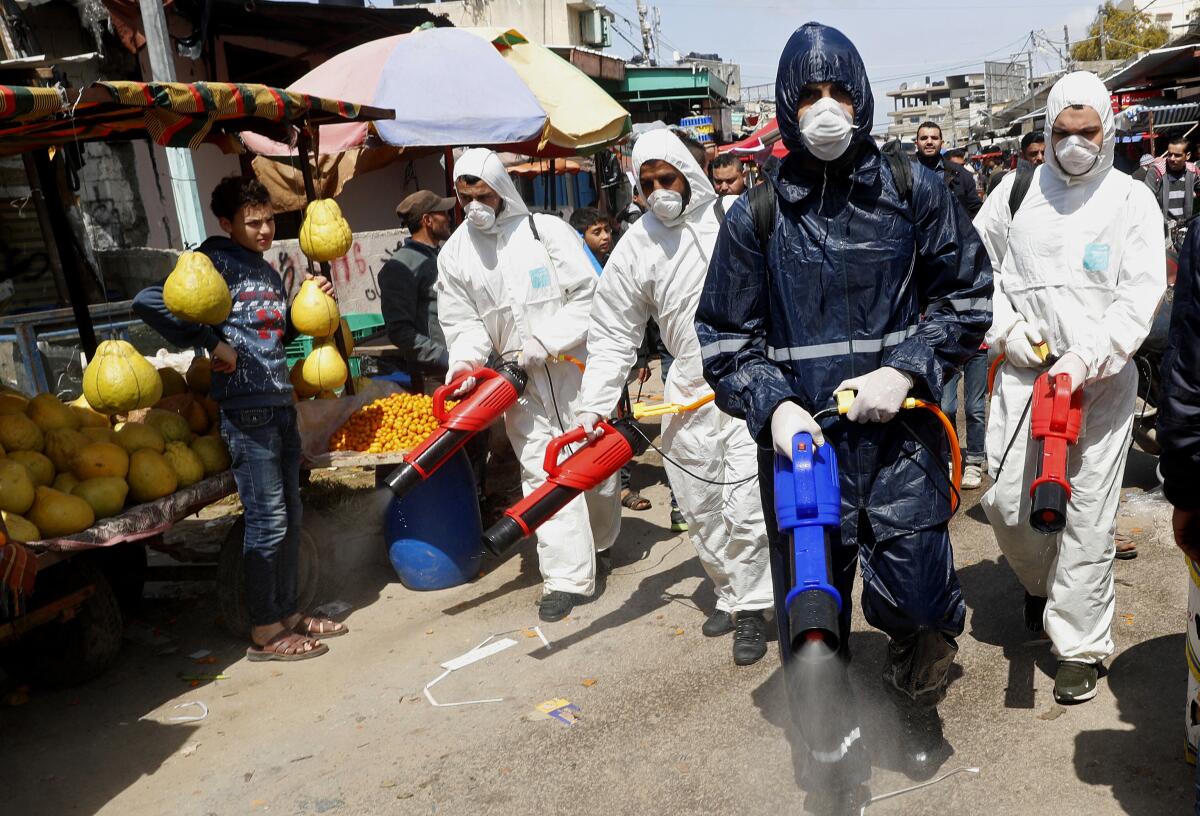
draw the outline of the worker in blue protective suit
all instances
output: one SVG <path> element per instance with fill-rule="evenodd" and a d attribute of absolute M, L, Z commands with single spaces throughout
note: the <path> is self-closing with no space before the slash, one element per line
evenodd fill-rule
<path fill-rule="evenodd" d="M 696 319 L 706 378 L 724 412 L 744 418 L 759 447 L 760 482 L 768 523 L 780 644 L 791 644 L 784 598 L 791 585 L 792 562 L 775 531 L 771 448 L 789 455 L 793 434 L 807 430 L 818 444 L 835 445 L 839 462 L 843 512 L 840 543 L 833 547 L 835 582 L 844 600 L 840 622 L 841 672 L 847 658 L 855 559 L 863 572 L 862 608 L 867 621 L 890 636 L 883 683 L 899 706 L 909 773 L 926 778 L 950 755 L 936 710 L 963 629 L 965 612 L 947 531 L 951 508 L 947 442 L 932 413 L 917 410 L 896 416 L 909 393 L 936 404 L 949 377 L 977 350 L 991 319 L 992 278 L 988 256 L 967 215 L 956 205 L 940 176 L 912 163 L 909 181 L 872 141 L 872 94 L 859 53 L 842 32 L 810 22 L 793 33 L 780 59 L 776 84 L 778 124 L 789 156 L 767 176 L 771 194 L 749 193 L 732 206 L 716 244 Z M 825 781 L 844 800 L 863 795 L 870 770 L 852 700 L 830 701 L 821 712 L 798 712 L 793 698 L 793 715 L 809 746 L 808 776 L 815 785 Z M 812 419 L 844 387 L 858 391 L 846 421 Z M 785 671 L 795 665 L 784 646 Z"/>

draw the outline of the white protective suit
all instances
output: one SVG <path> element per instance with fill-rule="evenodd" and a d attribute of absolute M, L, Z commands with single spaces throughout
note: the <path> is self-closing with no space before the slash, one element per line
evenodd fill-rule
<path fill-rule="evenodd" d="M 721 223 L 714 188 L 685 146 L 667 130 L 654 130 L 638 138 L 632 156 L 635 174 L 647 160 L 664 160 L 683 172 L 691 191 L 682 215 L 665 224 L 649 211 L 620 239 L 605 267 L 592 306 L 588 343 L 589 355 L 578 410 L 608 416 L 613 411 L 635 359 L 648 319 L 654 319 L 674 360 L 665 384 L 665 400 L 687 404 L 712 393 L 704 380 L 694 318 Z M 690 472 L 665 461 L 668 477 L 702 563 L 715 585 L 718 609 L 729 611 L 768 609 L 773 605 L 767 538 L 758 485 L 756 446 L 743 421 L 722 413 L 712 402 L 695 411 L 664 418 L 662 441 L 664 452 Z M 737 484 L 709 485 L 695 476 L 712 481 Z"/>
<path fill-rule="evenodd" d="M 1147 334 L 1166 284 L 1161 213 L 1149 188 L 1113 168 L 1114 124 L 1108 91 L 1094 74 L 1078 72 L 1063 77 L 1050 92 L 1046 112 L 1046 156 L 1014 218 L 1009 211 L 1009 194 L 1017 174 L 1011 172 L 989 196 L 974 221 L 990 255 L 995 274 L 994 319 L 985 341 L 1000 352 L 1011 328 L 1021 319 L 1035 328 L 1055 356 L 1075 351 L 1087 365 L 1083 402 L 1083 430 L 1078 443 L 1070 449 L 1068 474 L 1072 489 L 1063 532 L 1057 536 L 1042 535 L 1029 527 L 1029 486 L 1034 479 L 1036 446 L 1029 444 L 1029 422 L 1019 423 L 1036 377 L 1045 370 L 1003 365 L 995 384 L 987 436 L 988 467 L 997 480 L 981 501 L 1001 548 L 1024 587 L 1032 595 L 1048 598 L 1043 622 L 1058 658 L 1097 663 L 1112 653 L 1114 535 L 1120 488 L 1130 440 L 1137 384 L 1136 367 L 1127 364 Z M 1054 155 L 1052 129 L 1056 116 L 1071 105 L 1084 105 L 1098 111 L 1103 127 L 1103 146 L 1095 166 L 1082 176 L 1068 177 Z M 1014 441 L 1002 471 L 997 471 L 1010 439 Z"/>
<path fill-rule="evenodd" d="M 497 155 L 488 149 L 466 150 L 455 166 L 455 179 L 467 175 L 481 178 L 504 199 L 494 226 L 485 232 L 466 222 L 459 226 L 438 254 L 438 314 L 447 342 L 451 368 L 459 361 L 482 366 L 492 353 L 514 360 L 529 337 L 535 337 L 554 358 L 563 354 L 586 360 L 585 340 L 596 276 L 578 235 L 561 219 L 544 215 L 531 216 Z M 595 588 L 595 553 L 610 548 L 619 530 L 620 510 L 617 481 L 615 477 L 570 503 L 538 528 L 538 554 L 545 592 L 562 591 L 591 596 Z M 548 441 L 574 426 L 574 409 L 582 374 L 569 362 L 550 362 L 527 373 L 530 379 L 521 400 L 503 415 L 507 435 L 521 464 L 523 490 L 526 496 L 545 481 L 543 458 Z"/>

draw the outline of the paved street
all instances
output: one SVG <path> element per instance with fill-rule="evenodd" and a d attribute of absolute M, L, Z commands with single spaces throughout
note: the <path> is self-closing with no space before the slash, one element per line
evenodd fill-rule
<path fill-rule="evenodd" d="M 76 814 L 494 814 L 799 813 L 776 653 L 747 669 L 732 666 L 729 638 L 705 639 L 698 630 L 713 601 L 687 539 L 666 530 L 666 490 L 660 485 L 647 489 L 655 509 L 627 516 L 605 595 L 560 623 L 544 626 L 549 650 L 534 635 L 538 578 L 531 546 L 501 564 L 489 560 L 484 576 L 471 585 L 436 593 L 411 593 L 370 557 L 370 532 L 360 523 L 374 499 L 370 489 L 322 513 L 318 523 L 344 537 L 341 564 L 355 567 L 337 595 L 352 604 L 350 636 L 330 642 L 331 654 L 303 664 L 247 663 L 241 646 L 218 629 L 208 587 L 188 584 L 182 597 L 150 601 L 143 615 L 169 645 L 127 643 L 116 668 L 92 684 L 61 692 L 34 691 L 28 704 L 0 710 L 0 783 L 7 813 L 37 816 Z M 977 767 L 979 775 L 959 774 L 929 788 L 872 805 L 869 814 L 1043 813 L 1048 803 L 1070 804 L 1071 812 L 1153 816 L 1187 812 L 1191 773 L 1183 759 L 1185 570 L 1171 543 L 1166 503 L 1138 489 L 1150 483 L 1148 458 L 1132 455 L 1121 525 L 1140 543 L 1141 557 L 1118 565 L 1117 654 L 1094 702 L 1064 710 L 1051 697 L 1053 662 L 1045 645 L 1030 643 L 1020 624 L 1019 591 L 971 495 L 952 528 L 970 618 L 960 653 L 961 670 L 942 709 L 956 754 L 943 768 Z M 874 697 L 885 641 L 858 621 L 853 672 L 874 754 L 873 794 L 883 794 L 911 784 L 893 768 L 889 705 Z M 440 701 L 503 697 L 502 702 L 434 709 L 421 693 L 445 662 L 495 633 L 512 632 L 517 645 L 452 675 L 434 689 Z M 557 697 L 579 706 L 578 722 L 570 726 L 539 714 L 534 706 Z M 195 716 L 199 707 L 172 708 L 195 699 L 208 705 L 208 717 L 199 723 L 167 724 L 167 718 Z M 193 688 L 177 675 L 221 674 L 230 678 Z M 217 662 L 196 664 L 186 655 L 210 649 Z M 634 474 L 643 484 L 662 472 L 643 465 Z"/>

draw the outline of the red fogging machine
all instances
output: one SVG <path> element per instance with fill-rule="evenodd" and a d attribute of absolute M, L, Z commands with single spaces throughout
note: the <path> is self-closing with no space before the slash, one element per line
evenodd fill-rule
<path fill-rule="evenodd" d="M 418 484 L 428 478 L 470 440 L 474 435 L 488 427 L 520 398 L 528 382 L 528 375 L 517 363 L 507 361 L 495 369 L 483 368 L 461 375 L 451 382 L 438 388 L 432 397 L 432 411 L 440 426 L 418 446 L 406 455 L 402 464 L 386 477 L 385 484 L 398 497 L 403 497 Z M 469 377 L 475 377 L 476 385 L 452 410 L 447 411 L 445 402 Z"/>
<path fill-rule="evenodd" d="M 595 429 L 602 434 L 594 441 L 586 441 L 586 431 L 578 426 L 548 443 L 543 464 L 548 480 L 505 513 L 503 517 L 483 534 L 483 544 L 493 554 L 500 556 L 522 539 L 534 533 L 538 527 L 583 492 L 597 487 L 620 470 L 634 455 L 634 431 L 629 420 L 619 419 L 598 423 Z M 586 443 L 560 462 L 559 458 L 565 446 L 582 442 Z"/>
<path fill-rule="evenodd" d="M 1071 495 L 1071 487 L 1067 477 L 1069 447 L 1078 442 L 1082 424 L 1082 389 L 1073 390 L 1070 375 L 1060 374 L 1052 378 L 1047 372 L 1036 379 L 1032 396 L 1031 435 L 1037 446 L 1037 461 L 1034 482 L 1030 485 L 1031 505 L 1029 522 L 1034 529 L 1045 534 L 1055 534 L 1064 528 L 1067 505 Z"/>

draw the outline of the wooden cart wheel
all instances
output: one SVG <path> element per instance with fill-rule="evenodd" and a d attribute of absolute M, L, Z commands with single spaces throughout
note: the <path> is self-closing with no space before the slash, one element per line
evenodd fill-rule
<path fill-rule="evenodd" d="M 3 666 L 8 673 L 42 687 L 64 687 L 82 684 L 102 674 L 115 660 L 120 650 L 123 632 L 123 619 L 117 598 L 97 560 L 85 554 L 74 557 L 39 573 L 37 587 L 29 605 L 32 610 L 79 590 L 92 586 L 93 590 L 79 606 L 65 611 L 59 619 L 32 630 L 3 654 Z"/>
<path fill-rule="evenodd" d="M 245 584 L 243 568 L 243 549 L 245 529 L 244 517 L 239 517 L 229 530 L 221 546 L 218 563 L 217 590 L 218 604 L 223 624 L 228 631 L 237 638 L 248 638 L 251 625 L 245 598 Z M 302 529 L 299 561 L 298 592 L 299 610 L 308 610 L 315 601 L 320 581 L 320 555 L 315 541 L 307 530 Z"/>

